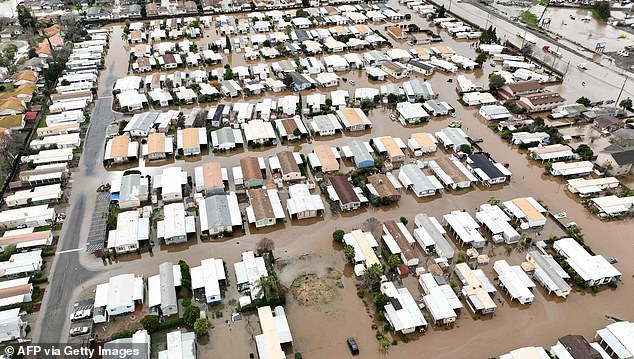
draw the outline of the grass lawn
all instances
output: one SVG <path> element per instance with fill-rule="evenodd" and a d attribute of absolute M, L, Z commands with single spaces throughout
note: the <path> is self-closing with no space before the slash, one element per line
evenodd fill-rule
<path fill-rule="evenodd" d="M 0 86 L 0 92 L 9 92 L 13 91 L 14 87 L 13 83 L 1 83 Z"/>
<path fill-rule="evenodd" d="M 533 14 L 529 11 L 523 11 L 520 16 L 520 19 L 528 26 L 532 28 L 539 28 L 537 16 Z"/>

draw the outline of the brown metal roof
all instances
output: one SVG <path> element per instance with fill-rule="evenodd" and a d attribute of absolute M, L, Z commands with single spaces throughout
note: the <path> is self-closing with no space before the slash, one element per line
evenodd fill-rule
<path fill-rule="evenodd" d="M 458 169 L 453 161 L 447 157 L 441 157 L 435 160 L 439 167 L 456 182 L 461 182 L 469 180 L 465 174 Z"/>
<path fill-rule="evenodd" d="M 319 145 L 315 146 L 313 150 L 319 160 L 323 172 L 333 172 L 339 170 L 339 164 L 335 156 L 332 151 L 331 147 L 327 145 Z"/>
<path fill-rule="evenodd" d="M 514 94 L 515 93 L 519 93 L 544 90 L 542 89 L 546 88 L 540 83 L 536 81 L 522 81 L 524 82 L 519 82 L 507 84 L 508 88 L 512 90 Z"/>
<path fill-rule="evenodd" d="M 221 166 L 219 162 L 210 162 L 202 165 L 203 173 L 204 186 L 206 189 L 217 188 L 224 188 L 224 184 L 223 182 L 222 175 Z"/>
<path fill-rule="evenodd" d="M 345 176 L 334 176 L 330 178 L 330 182 L 338 196 L 341 204 L 346 204 L 360 201 L 352 185 Z"/>
<path fill-rule="evenodd" d="M 584 337 L 580 335 L 568 335 L 559 339 L 559 341 L 566 349 L 571 356 L 576 359 L 601 359 L 602 357 L 600 353 L 590 345 Z"/>
<path fill-rule="evenodd" d="M 248 157 L 240 159 L 240 164 L 242 171 L 244 180 L 252 180 L 263 179 L 258 159 L 255 157 Z"/>
<path fill-rule="evenodd" d="M 525 98 L 530 101 L 531 104 L 536 105 L 552 103 L 564 102 L 566 100 L 557 93 L 551 92 L 546 93 L 539 93 L 522 96 L 522 98 Z"/>
<path fill-rule="evenodd" d="M 12 297 L 20 295 L 24 295 L 29 293 L 31 292 L 32 284 L 30 283 L 26 283 L 28 284 L 24 284 L 8 288 L 0 289 L 0 299 L 3 299 Z"/>
<path fill-rule="evenodd" d="M 130 139 L 127 135 L 121 135 L 113 138 L 112 141 L 110 156 L 111 158 L 124 157 L 128 157 L 128 150 Z"/>
<path fill-rule="evenodd" d="M 368 182 L 372 185 L 379 194 L 380 197 L 388 197 L 399 196 L 399 192 L 395 188 L 385 174 L 376 174 L 370 176 L 367 178 Z"/>
<path fill-rule="evenodd" d="M 256 220 L 267 218 L 276 218 L 266 189 L 260 188 L 258 189 L 248 189 L 247 191 L 250 201 Z"/>
<path fill-rule="evenodd" d="M 195 128 L 193 127 L 191 128 L 187 128 L 182 130 L 182 138 L 183 148 L 196 148 L 200 146 L 199 139 L 199 128 Z"/>
<path fill-rule="evenodd" d="M 282 173 L 282 174 L 286 174 L 296 172 L 296 173 L 300 172 L 299 166 L 298 166 L 294 156 L 291 151 L 284 151 L 277 154 L 277 157 L 279 161 Z"/>
<path fill-rule="evenodd" d="M 285 130 L 288 135 L 292 135 L 296 129 L 298 129 L 296 122 L 293 118 L 289 118 L 285 119 L 282 119 L 281 122 Z"/>
<path fill-rule="evenodd" d="M 396 221 L 392 220 L 384 222 L 385 228 L 388 232 L 394 239 L 398 245 L 406 259 L 410 260 L 417 257 L 412 245 L 408 242 L 404 235 L 398 227 Z"/>
<path fill-rule="evenodd" d="M 40 240 L 48 238 L 51 234 L 51 230 L 46 230 L 48 231 L 43 231 L 7 236 L 0 238 L 0 245 L 6 246 L 7 245 L 15 245 L 26 242 Z"/>
<path fill-rule="evenodd" d="M 148 154 L 160 153 L 164 153 L 165 151 L 165 143 L 166 137 L 164 133 L 153 133 L 148 136 Z"/>

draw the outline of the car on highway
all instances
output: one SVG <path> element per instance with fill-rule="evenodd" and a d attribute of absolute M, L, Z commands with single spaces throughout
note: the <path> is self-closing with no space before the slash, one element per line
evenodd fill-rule
<path fill-rule="evenodd" d="M 358 345 L 356 341 L 353 337 L 351 337 L 347 339 L 346 342 L 350 351 L 352 355 L 359 355 L 359 349 Z"/>
<path fill-rule="evenodd" d="M 87 334 L 90 332 L 90 327 L 88 326 L 76 326 L 78 327 L 71 328 L 70 331 L 70 336 L 77 336 Z"/>

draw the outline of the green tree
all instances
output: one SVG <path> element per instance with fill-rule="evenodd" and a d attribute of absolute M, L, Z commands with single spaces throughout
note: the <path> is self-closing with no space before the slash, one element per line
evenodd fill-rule
<path fill-rule="evenodd" d="M 183 315 L 183 319 L 184 323 L 190 327 L 194 327 L 196 321 L 200 316 L 200 308 L 196 306 L 189 306 L 187 307 L 186 307 Z"/>
<path fill-rule="evenodd" d="M 233 50 L 232 49 L 231 41 L 228 35 L 226 35 L 225 38 L 225 49 L 227 49 L 229 51 Z"/>
<path fill-rule="evenodd" d="M 308 18 L 310 16 L 308 12 L 306 10 L 302 9 L 298 9 L 296 12 L 296 17 L 303 17 Z"/>
<path fill-rule="evenodd" d="M 2 51 L 3 56 L 10 60 L 12 63 L 14 59 L 18 49 L 16 45 L 10 43 L 6 45 Z"/>
<path fill-rule="evenodd" d="M 379 282 L 381 277 L 384 273 L 384 266 L 378 263 L 374 263 L 369 267 L 364 270 L 363 275 L 363 279 L 367 287 L 371 289 L 375 287 Z"/>
<path fill-rule="evenodd" d="M 395 254 L 390 254 L 387 259 L 387 263 L 388 267 L 393 268 L 397 267 L 401 262 L 401 260 L 399 256 Z"/>
<path fill-rule="evenodd" d="M 409 14 L 405 14 L 404 19 L 408 21 L 411 20 L 412 16 L 412 15 L 408 13 Z"/>
<path fill-rule="evenodd" d="M 446 10 L 444 6 L 445 5 L 441 5 L 438 9 L 437 7 L 436 13 L 434 14 L 434 18 L 444 18 L 446 14 Z"/>
<path fill-rule="evenodd" d="M 36 20 L 32 15 L 30 9 L 26 7 L 19 7 L 17 8 L 18 14 L 18 21 L 21 27 L 25 29 L 32 28 L 33 30 L 36 26 Z"/>
<path fill-rule="evenodd" d="M 179 260 L 178 264 L 180 268 L 181 272 L 181 276 L 182 280 L 181 280 L 183 289 L 184 288 L 191 289 L 191 281 L 190 268 L 188 264 L 183 260 Z"/>
<path fill-rule="evenodd" d="M 226 68 L 224 73 L 223 78 L 225 80 L 230 80 L 234 79 L 234 74 L 231 68 L 229 67 L 230 68 Z"/>
<path fill-rule="evenodd" d="M 457 263 L 466 262 L 467 258 L 466 252 L 462 250 L 460 250 L 457 255 Z"/>
<path fill-rule="evenodd" d="M 154 315 L 147 315 L 143 318 L 142 318 L 140 322 L 144 329 L 148 331 L 150 333 L 157 331 L 160 325 L 159 319 L 158 316 Z"/>
<path fill-rule="evenodd" d="M 300 137 L 302 134 L 301 130 L 298 128 L 297 128 L 293 131 L 293 135 L 297 137 Z"/>
<path fill-rule="evenodd" d="M 620 101 L 618 106 L 625 110 L 626 109 L 631 109 L 633 105 L 632 99 L 629 97 L 627 97 L 627 98 Z"/>
<path fill-rule="evenodd" d="M 388 93 L 387 99 L 389 104 L 394 104 L 398 103 L 399 99 L 399 97 L 398 95 L 394 93 L 390 93 L 389 95 Z"/>
<path fill-rule="evenodd" d="M 271 42 L 268 40 L 266 40 L 261 44 L 265 47 L 271 47 Z"/>
<path fill-rule="evenodd" d="M 584 96 L 582 96 L 576 100 L 576 103 L 584 105 L 586 107 L 590 107 L 591 103 L 590 99 Z"/>
<path fill-rule="evenodd" d="M 196 337 L 200 337 L 208 333 L 209 324 L 208 319 L 204 318 L 199 318 L 194 322 L 194 326 L 193 326 Z"/>
<path fill-rule="evenodd" d="M 285 74 L 282 81 L 283 83 L 287 88 L 287 89 L 291 89 L 293 84 L 294 83 L 293 78 L 288 72 L 287 74 Z"/>
<path fill-rule="evenodd" d="M 480 66 L 482 66 L 485 61 L 486 63 L 486 61 L 488 57 L 486 53 L 481 53 L 476 57 L 475 62 Z"/>
<path fill-rule="evenodd" d="M 348 261 L 352 261 L 354 259 L 355 255 L 355 248 L 351 245 L 345 245 L 343 251 L 344 251 L 344 255 Z"/>
<path fill-rule="evenodd" d="M 265 299 L 268 300 L 274 299 L 278 297 L 278 283 L 277 278 L 275 272 L 272 272 L 269 276 L 261 277 L 259 282 L 260 288 L 263 294 Z"/>
<path fill-rule="evenodd" d="M 496 74 L 490 74 L 489 77 L 489 88 L 492 90 L 496 90 L 500 88 L 506 84 L 505 78 L 500 75 Z"/>
<path fill-rule="evenodd" d="M 374 103 L 370 100 L 366 98 L 361 101 L 360 106 L 362 110 L 367 111 L 373 108 L 374 107 Z"/>
<path fill-rule="evenodd" d="M 467 154 L 471 154 L 472 153 L 472 149 L 470 145 L 466 144 L 462 144 L 460 147 L 460 152 Z"/>
<path fill-rule="evenodd" d="M 601 2 L 597 2 L 594 8 L 594 11 L 597 17 L 599 17 L 599 20 L 607 21 L 610 17 L 611 15 L 611 9 L 610 2 L 608 1 L 599 1 Z"/>
<path fill-rule="evenodd" d="M 339 229 L 338 229 L 334 231 L 332 235 L 334 241 L 342 243 L 345 233 L 343 230 Z"/>
<path fill-rule="evenodd" d="M 401 218 L 400 216 L 400 221 L 403 225 L 407 225 L 409 223 L 407 218 L 403 216 Z"/>
<path fill-rule="evenodd" d="M 581 159 L 586 161 L 591 160 L 594 156 L 593 150 L 587 145 L 585 144 L 580 144 L 576 150 L 576 152 L 581 158 Z"/>
<path fill-rule="evenodd" d="M 383 293 L 376 293 L 378 294 L 374 295 L 373 302 L 375 306 L 376 311 L 379 312 L 383 312 L 384 310 L 384 306 L 388 304 L 390 301 L 390 297 L 387 295 Z"/>

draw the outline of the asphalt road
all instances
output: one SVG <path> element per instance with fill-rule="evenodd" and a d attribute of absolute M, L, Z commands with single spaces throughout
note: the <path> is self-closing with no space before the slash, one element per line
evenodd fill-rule
<path fill-rule="evenodd" d="M 540 51 L 543 46 L 547 45 L 553 48 L 559 47 L 562 57 L 556 60 L 555 66 L 563 71 L 568 67 L 567 75 L 564 80 L 565 86 L 576 87 L 585 92 L 601 93 L 602 98 L 595 100 L 606 99 L 616 99 L 625 80 L 624 71 L 600 56 L 587 51 L 580 51 L 564 41 L 557 41 L 527 29 L 519 23 L 511 21 L 502 15 L 495 12 L 493 8 L 480 4 L 475 1 L 463 2 L 459 3 L 453 0 L 431 0 L 438 5 L 443 5 L 448 8 L 451 1 L 450 11 L 484 28 L 493 25 L 497 30 L 498 36 L 502 37 L 518 46 L 522 45 L 522 39 L 515 34 L 527 32 L 537 37 L 534 52 Z M 634 81 L 627 81 L 621 99 L 629 96 L 634 97 Z M 586 63 L 588 69 L 584 71 L 576 71 L 576 65 L 580 63 Z M 581 85 L 585 81 L 585 87 Z"/>
<path fill-rule="evenodd" d="M 122 74 L 114 74 L 121 57 L 116 52 L 123 48 L 124 44 L 120 37 L 121 31 L 115 30 L 111 35 L 109 53 L 106 58 L 106 69 L 101 72 L 99 83 L 99 97 L 95 102 L 88 131 L 84 143 L 84 149 L 79 166 L 79 171 L 73 174 L 73 186 L 70 201 L 70 207 L 60 236 L 57 252 L 79 249 L 75 251 L 57 254 L 53 262 L 48 284 L 33 335 L 33 342 L 38 343 L 54 343 L 66 341 L 69 318 L 72 308 L 75 291 L 83 286 L 83 284 L 99 275 L 107 273 L 107 269 L 98 271 L 81 265 L 80 256 L 86 256 L 82 232 L 88 223 L 94 210 L 94 198 L 101 178 L 105 173 L 102 160 L 107 126 L 114 120 L 124 116 L 112 110 L 112 90 L 114 83 Z"/>

